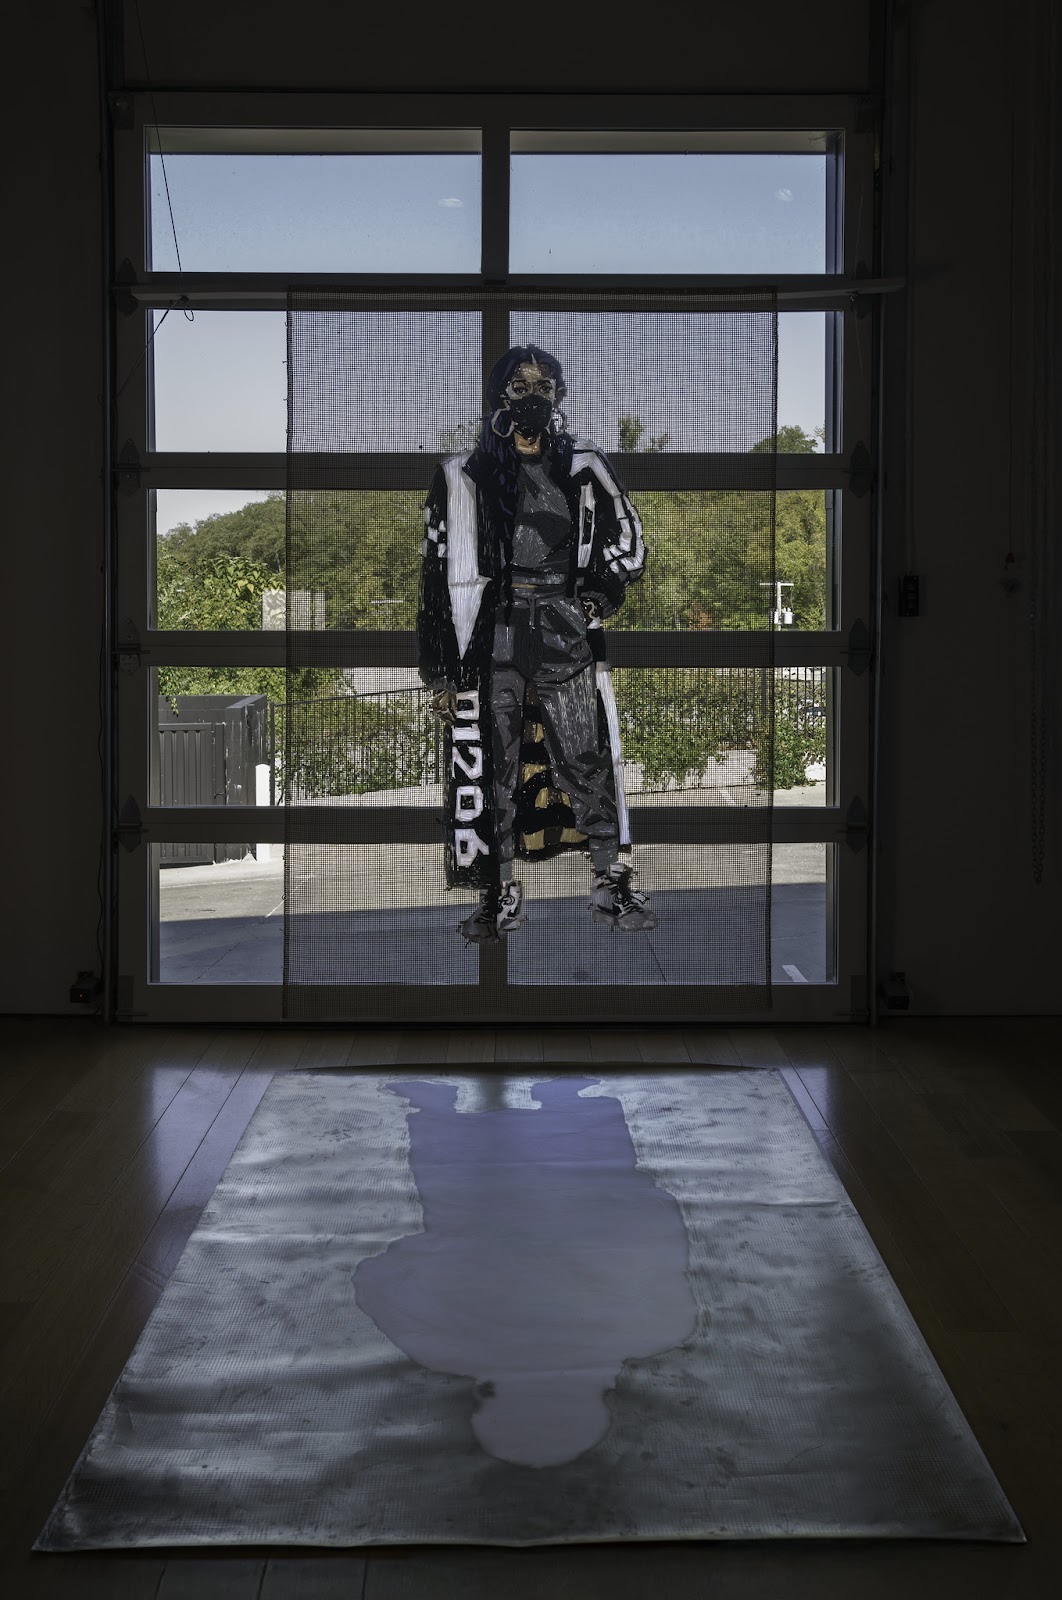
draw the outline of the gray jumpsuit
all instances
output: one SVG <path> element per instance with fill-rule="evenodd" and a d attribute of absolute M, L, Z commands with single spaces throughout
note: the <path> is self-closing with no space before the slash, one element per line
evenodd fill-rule
<path fill-rule="evenodd" d="M 541 709 L 545 739 L 556 784 L 569 795 L 577 828 L 587 836 L 594 868 L 600 872 L 618 858 L 618 824 L 608 756 L 599 749 L 595 664 L 587 639 L 587 624 L 580 602 L 566 594 L 573 526 L 567 501 L 542 462 L 521 463 L 519 496 L 513 536 L 512 609 L 508 624 L 500 611 L 495 631 L 491 685 L 494 772 L 501 879 L 511 876 L 516 787 L 519 774 L 525 689 L 533 684 Z"/>

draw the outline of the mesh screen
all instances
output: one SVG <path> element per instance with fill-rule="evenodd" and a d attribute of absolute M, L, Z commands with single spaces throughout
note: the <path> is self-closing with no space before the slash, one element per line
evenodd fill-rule
<path fill-rule="evenodd" d="M 771 825 L 775 675 L 773 668 L 777 311 L 771 295 L 648 292 L 578 296 L 515 291 L 390 295 L 330 290 L 292 292 L 288 312 L 287 695 L 282 739 L 285 818 L 284 1015 L 304 1019 L 692 1016 L 756 1010 L 770 1005 Z M 534 473 L 521 470 L 507 413 L 487 377 L 512 346 L 548 351 L 561 388 Z M 491 918 L 510 875 L 522 884 L 521 922 L 496 937 L 469 936 L 469 920 L 485 905 Z M 629 932 L 622 896 L 589 915 L 594 886 L 609 863 L 652 915 Z M 432 690 L 451 689 L 448 721 L 433 713 Z"/>

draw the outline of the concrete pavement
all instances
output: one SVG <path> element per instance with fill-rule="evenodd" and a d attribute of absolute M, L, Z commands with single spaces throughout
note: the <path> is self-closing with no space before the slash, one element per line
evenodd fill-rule
<path fill-rule="evenodd" d="M 756 846 L 635 846 L 638 887 L 650 892 L 662 924 L 652 934 L 620 935 L 590 921 L 587 909 L 590 870 L 582 855 L 571 854 L 544 863 L 520 863 L 529 921 L 507 941 L 510 984 L 679 984 L 753 981 L 762 910 L 755 889 L 744 880 L 759 876 Z M 454 930 L 474 900 L 467 893 L 445 891 L 439 847 L 401 844 L 382 847 L 300 846 L 292 863 L 290 952 L 297 971 L 308 981 L 431 984 L 476 983 L 479 959 Z M 279 984 L 283 979 L 284 865 L 275 847 L 271 858 L 160 871 L 160 981 L 183 983 Z M 826 845 L 817 843 L 774 847 L 772 881 L 772 968 L 776 984 L 826 981 Z M 824 784 L 779 795 L 777 804 L 822 805 Z M 675 802 L 665 795 L 636 797 L 636 804 Z"/>

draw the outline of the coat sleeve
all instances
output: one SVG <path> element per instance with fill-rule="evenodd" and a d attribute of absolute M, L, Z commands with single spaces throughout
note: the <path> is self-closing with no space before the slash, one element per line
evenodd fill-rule
<path fill-rule="evenodd" d="M 588 471 L 594 499 L 594 538 L 583 591 L 597 600 L 603 615 L 611 615 L 623 602 L 627 586 L 643 577 L 647 554 L 641 522 L 637 510 L 620 484 L 606 456 L 592 444 L 585 448 L 590 457 Z"/>
<path fill-rule="evenodd" d="M 422 681 L 429 685 L 439 684 L 447 679 L 446 631 L 449 615 L 449 599 L 447 585 L 447 536 L 446 532 L 447 490 L 444 472 L 440 466 L 436 470 L 423 508 L 425 528 L 419 589 L 417 626 L 419 671 Z"/>

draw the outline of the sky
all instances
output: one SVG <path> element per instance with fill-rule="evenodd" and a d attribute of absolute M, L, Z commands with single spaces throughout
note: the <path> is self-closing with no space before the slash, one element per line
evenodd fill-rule
<path fill-rule="evenodd" d="M 811 155 L 517 155 L 512 158 L 510 269 L 515 272 L 821 272 L 825 264 L 825 158 Z M 479 157 L 468 154 L 275 156 L 169 154 L 166 169 L 182 266 L 188 271 L 471 272 L 479 271 Z M 157 450 L 284 451 L 286 423 L 285 314 L 197 312 L 193 322 L 174 312 L 158 327 L 153 350 Z M 684 417 L 720 404 L 711 377 L 699 377 L 691 333 L 661 333 L 637 372 L 631 369 L 629 336 L 617 325 L 607 328 L 601 350 L 589 351 L 555 316 L 550 323 L 512 329 L 514 339 L 544 332 L 573 365 L 572 421 L 607 450 L 616 448 L 614 418 L 623 409 L 635 409 L 653 432 L 668 430 L 672 448 L 692 447 L 683 435 Z M 453 324 L 429 328 L 431 419 L 419 432 L 401 398 L 370 399 L 378 420 L 367 424 L 368 404 L 352 389 L 350 411 L 354 442 L 365 448 L 439 448 L 438 435 L 478 411 L 478 346 Z M 825 314 L 784 312 L 779 319 L 779 424 L 797 423 L 810 432 L 824 420 Z M 158 531 L 262 497 L 253 491 L 159 491 Z M 153 268 L 173 271 L 177 264 L 158 156 L 151 158 Z M 398 377 L 408 366 L 410 394 L 419 381 L 401 332 L 384 329 L 380 338 Z M 691 369 L 680 394 L 645 368 L 657 362 Z"/>

